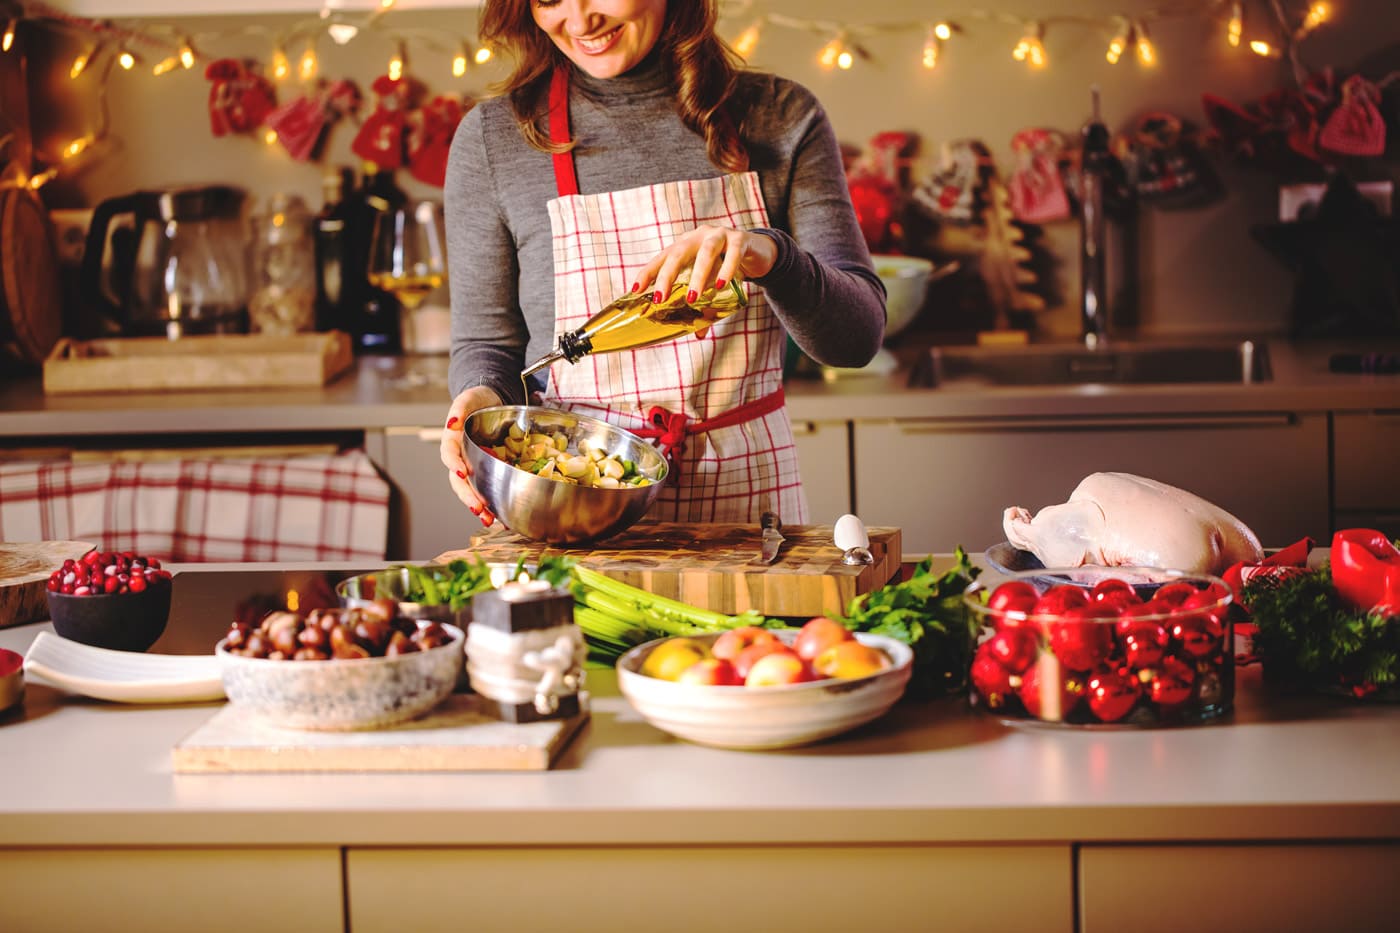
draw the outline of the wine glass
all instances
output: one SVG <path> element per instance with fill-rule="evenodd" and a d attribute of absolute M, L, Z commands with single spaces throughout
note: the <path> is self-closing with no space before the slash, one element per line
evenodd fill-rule
<path fill-rule="evenodd" d="M 443 229 L 442 205 L 439 201 L 423 200 L 379 211 L 374 219 L 367 279 L 372 286 L 392 293 L 406 312 L 415 311 L 432 292 L 443 284 L 446 269 Z"/>

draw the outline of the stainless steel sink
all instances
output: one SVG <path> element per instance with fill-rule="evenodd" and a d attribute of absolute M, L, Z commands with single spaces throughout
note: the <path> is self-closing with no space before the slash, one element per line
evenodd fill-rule
<path fill-rule="evenodd" d="M 1046 344 L 1009 347 L 935 347 L 911 372 L 909 384 L 914 387 L 935 387 L 947 384 L 977 384 L 999 386 L 1102 384 L 1144 384 L 1249 383 L 1267 381 L 1272 377 L 1265 343 L 1246 340 L 1231 342 L 1151 343 L 1116 343 L 1091 349 L 1079 344 Z"/>

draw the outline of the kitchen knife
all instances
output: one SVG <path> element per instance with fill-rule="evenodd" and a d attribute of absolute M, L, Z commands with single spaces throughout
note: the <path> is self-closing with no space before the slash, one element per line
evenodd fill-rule
<path fill-rule="evenodd" d="M 777 514 L 771 511 L 764 511 L 761 517 L 762 538 L 761 543 L 760 560 L 764 563 L 772 564 L 777 556 L 780 546 L 785 539 L 779 532 L 781 523 Z"/>

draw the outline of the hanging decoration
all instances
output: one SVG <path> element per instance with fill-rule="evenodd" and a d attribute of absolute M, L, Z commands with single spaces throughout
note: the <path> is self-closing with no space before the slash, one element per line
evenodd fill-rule
<path fill-rule="evenodd" d="M 471 103 L 456 95 L 447 94 L 434 97 L 410 116 L 411 129 L 408 146 L 408 162 L 410 174 L 419 181 L 438 187 L 444 186 L 448 156 L 457 126 L 471 107 Z"/>
<path fill-rule="evenodd" d="M 377 98 L 374 110 L 364 122 L 352 143 L 351 150 L 363 160 L 374 164 L 382 170 L 394 170 L 404 165 L 410 85 L 405 77 L 386 74 L 376 79 L 370 87 Z"/>
<path fill-rule="evenodd" d="M 1062 177 L 1060 160 L 1067 147 L 1063 135 L 1053 129 L 1031 128 L 1019 132 L 1012 138 L 1011 147 L 1016 163 L 1007 182 L 1010 207 L 1017 220 L 1027 223 L 1040 224 L 1069 218 L 1071 210 L 1069 197 Z"/>
<path fill-rule="evenodd" d="M 295 161 L 310 161 L 316 157 L 327 134 L 328 127 L 341 118 L 353 114 L 360 106 L 360 94 L 353 82 L 342 79 L 337 81 L 316 83 L 310 92 L 276 108 L 269 113 L 265 122 L 269 130 Z"/>
<path fill-rule="evenodd" d="M 232 58 L 214 60 L 205 68 L 205 76 L 212 82 L 208 102 L 212 134 L 216 137 L 240 133 L 249 133 L 260 127 L 276 105 L 276 92 L 270 82 L 246 63 Z"/>

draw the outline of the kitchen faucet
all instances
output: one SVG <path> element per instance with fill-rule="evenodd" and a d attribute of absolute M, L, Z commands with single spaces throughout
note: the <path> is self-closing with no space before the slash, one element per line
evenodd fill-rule
<path fill-rule="evenodd" d="M 1088 348 L 1093 349 L 1106 342 L 1108 334 L 1105 257 L 1106 247 L 1106 224 L 1104 214 L 1104 192 L 1110 168 L 1109 134 L 1100 117 L 1100 88 L 1095 84 L 1092 89 L 1092 117 L 1082 130 L 1082 151 L 1079 194 L 1081 231 L 1081 320 L 1083 340 Z"/>

